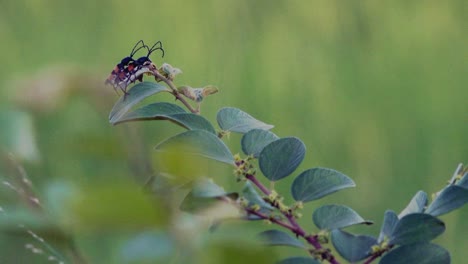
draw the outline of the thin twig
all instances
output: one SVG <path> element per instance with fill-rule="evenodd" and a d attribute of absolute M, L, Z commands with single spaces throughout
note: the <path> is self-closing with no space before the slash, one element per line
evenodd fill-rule
<path fill-rule="evenodd" d="M 181 94 L 177 89 L 173 82 L 161 74 L 156 70 L 152 71 L 152 73 L 153 75 L 167 84 L 171 90 L 171 92 L 176 98 L 176 100 L 178 100 L 186 106 L 191 112 L 195 114 L 199 114 L 199 110 L 196 109 L 191 106 Z"/>
<path fill-rule="evenodd" d="M 296 220 L 294 216 L 289 212 L 283 212 L 282 210 L 278 210 L 288 219 L 289 224 L 285 223 L 282 221 L 272 221 L 277 219 L 261 213 L 255 211 L 252 213 L 264 219 L 270 220 L 272 222 L 288 229 L 294 233 L 298 236 L 303 238 L 311 245 L 318 250 L 323 250 L 321 257 L 327 261 L 332 264 L 340 264 L 333 255 L 328 249 L 324 250 L 324 249 L 318 240 L 316 235 L 307 235 L 306 231 L 302 228 Z M 256 178 L 255 175 L 247 174 L 245 177 L 250 181 L 263 193 L 268 196 L 272 192 Z M 279 209 L 278 204 L 270 203 L 273 206 L 278 209 Z M 247 207 L 245 210 L 250 213 Z"/>
<path fill-rule="evenodd" d="M 246 177 L 249 180 L 267 196 L 271 194 L 271 191 L 259 181 L 257 180 L 255 176 L 251 174 L 247 174 Z"/>

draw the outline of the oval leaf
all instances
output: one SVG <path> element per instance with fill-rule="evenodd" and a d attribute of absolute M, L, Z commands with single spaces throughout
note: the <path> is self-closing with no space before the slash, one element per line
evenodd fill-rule
<path fill-rule="evenodd" d="M 326 168 L 314 168 L 302 172 L 294 181 L 291 187 L 291 191 L 293 196 L 296 201 L 306 202 L 318 199 L 345 188 L 355 187 L 355 183 L 347 176 L 335 170 Z"/>
<path fill-rule="evenodd" d="M 133 106 L 149 96 L 161 92 L 171 92 L 166 87 L 160 84 L 149 82 L 143 82 L 135 85 L 128 91 L 128 95 L 121 97 L 114 106 L 110 113 L 109 118 L 110 123 L 114 123 L 118 120 Z"/>
<path fill-rule="evenodd" d="M 211 123 L 203 117 L 199 115 L 185 112 L 185 110 L 178 106 L 174 104 L 162 102 L 159 102 L 148 105 L 142 107 L 134 111 L 128 113 L 124 115 L 112 124 L 115 125 L 126 122 L 134 121 L 157 120 L 168 120 L 187 129 L 192 130 L 205 130 L 214 134 L 216 134 L 215 130 Z"/>
<path fill-rule="evenodd" d="M 304 158 L 305 152 L 305 146 L 303 142 L 297 138 L 293 137 L 283 138 L 272 142 L 263 148 L 259 156 L 259 167 L 263 174 L 271 181 L 277 181 L 289 175 L 297 168 Z"/>
<path fill-rule="evenodd" d="M 468 173 L 467 171 L 457 183 L 457 185 L 466 189 L 468 189 Z"/>
<path fill-rule="evenodd" d="M 312 258 L 306 257 L 291 257 L 277 262 L 277 264 L 319 264 L 321 263 L 317 260 Z"/>
<path fill-rule="evenodd" d="M 387 210 L 385 213 L 383 222 L 379 236 L 378 241 L 380 244 L 385 238 L 389 238 L 392 234 L 395 226 L 399 220 L 398 217 L 395 212 L 391 210 Z"/>
<path fill-rule="evenodd" d="M 194 194 L 193 190 L 187 194 L 181 203 L 179 207 L 179 209 L 185 212 L 196 214 L 204 209 L 205 209 L 209 208 L 213 206 L 217 203 L 219 203 L 219 199 L 216 197 L 200 197 Z"/>
<path fill-rule="evenodd" d="M 253 129 L 259 129 L 268 130 L 274 127 L 273 126 L 262 122 L 254 118 L 248 114 L 239 109 L 230 107 L 226 107 L 219 110 L 217 117 L 217 121 L 221 129 L 225 131 L 229 131 L 241 133 L 246 133 Z"/>
<path fill-rule="evenodd" d="M 257 158 L 264 147 L 270 143 L 279 139 L 275 134 L 269 131 L 265 130 L 257 129 L 253 129 L 243 135 L 241 143 L 243 152 L 247 155 L 252 155 Z"/>
<path fill-rule="evenodd" d="M 427 198 L 427 194 L 423 191 L 418 191 L 407 206 L 398 216 L 400 218 L 404 217 L 406 215 L 413 213 L 422 213 L 424 210 L 427 204 L 428 199 Z"/>
<path fill-rule="evenodd" d="M 462 206 L 468 202 L 468 189 L 454 185 L 452 185 L 445 188 L 436 198 L 429 206 L 426 213 L 430 214 L 434 216 L 437 216 L 445 214 Z"/>
<path fill-rule="evenodd" d="M 192 190 L 193 195 L 199 197 L 218 197 L 223 196 L 227 194 L 223 187 L 220 186 L 216 184 L 213 180 L 204 178 L 199 180 L 194 183 Z"/>
<path fill-rule="evenodd" d="M 405 216 L 401 219 L 396 224 L 389 241 L 390 244 L 394 244 L 403 245 L 420 242 L 426 242 L 431 240 L 435 238 L 441 234 L 445 231 L 445 224 L 440 220 L 428 214 L 414 213 L 416 214 L 410 214 Z"/>
<path fill-rule="evenodd" d="M 204 130 L 216 135 L 216 132 L 214 128 L 208 120 L 207 120 L 203 117 L 199 115 L 191 113 L 182 113 L 178 114 L 174 114 L 167 117 L 167 119 L 190 130 Z"/>
<path fill-rule="evenodd" d="M 313 214 L 313 221 L 317 227 L 323 230 L 327 230 L 338 229 L 353 225 L 360 224 L 372 224 L 372 222 L 365 220 L 360 216 L 352 209 L 346 206 L 340 205 L 325 205 L 315 210 Z"/>
<path fill-rule="evenodd" d="M 409 263 L 428 264 L 450 264 L 451 262 L 450 255 L 448 251 L 441 247 L 435 244 L 429 243 L 417 243 L 398 247 L 388 253 L 389 254 L 384 255 L 379 264 L 405 264 Z"/>
<path fill-rule="evenodd" d="M 340 255 L 347 260 L 351 262 L 355 262 L 363 259 L 371 255 L 371 247 L 377 244 L 377 240 L 373 237 L 362 235 L 355 235 L 336 229 L 331 232 L 331 236 L 332 242 L 334 246 Z"/>
<path fill-rule="evenodd" d="M 175 150 L 190 154 L 198 155 L 222 162 L 234 165 L 234 160 L 233 156 L 228 148 L 218 137 L 213 134 L 203 130 L 190 130 L 177 135 L 165 140 L 155 147 L 156 150 L 161 151 Z"/>
<path fill-rule="evenodd" d="M 161 115 L 164 116 L 181 113 L 186 113 L 186 111 L 181 107 L 175 104 L 164 102 L 157 102 L 146 105 L 131 112 L 127 113 L 121 117 L 117 120 L 115 120 L 115 124 L 121 123 L 126 121 L 139 120 L 147 120 L 156 119 L 154 118 Z"/>
<path fill-rule="evenodd" d="M 267 245 L 272 246 L 279 246 L 277 245 L 285 246 L 289 246 L 293 247 L 304 248 L 304 246 L 300 241 L 286 233 L 282 231 L 276 230 L 268 230 L 259 234 L 260 239 Z"/>

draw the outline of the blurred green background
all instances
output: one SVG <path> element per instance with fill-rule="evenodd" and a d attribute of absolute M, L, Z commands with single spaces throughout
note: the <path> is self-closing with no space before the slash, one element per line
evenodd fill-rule
<path fill-rule="evenodd" d="M 314 208 L 324 203 L 338 203 L 350 205 L 365 218 L 374 220 L 378 226 L 355 229 L 376 235 L 387 207 L 399 212 L 419 189 L 432 194 L 442 188 L 460 162 L 467 162 L 468 146 L 465 141 L 468 133 L 468 3 L 463 0 L 435 1 L 177 1 L 16 1 L 0 1 L 0 88 L 0 147 L 6 152 L 12 152 L 28 173 L 37 192 L 59 223 L 73 222 L 73 214 L 67 215 L 58 200 L 77 191 L 84 197 L 99 190 L 116 188 L 116 198 L 104 191 L 95 197 L 107 197 L 105 205 L 129 209 L 132 203 L 125 207 L 120 203 L 135 194 L 111 183 L 134 179 L 139 187 L 158 166 L 154 159 L 153 145 L 181 130 L 165 122 L 132 123 L 112 127 L 108 122 L 108 114 L 118 96 L 103 82 L 118 61 L 129 54 L 136 40 L 143 39 L 149 44 L 161 39 L 167 54 L 162 60 L 157 53 L 151 57 L 157 65 L 166 62 L 183 70 L 175 84 L 198 87 L 213 83 L 221 92 L 205 100 L 201 113 L 214 123 L 217 110 L 225 106 L 237 107 L 274 126 L 273 132 L 280 136 L 297 136 L 305 142 L 308 150 L 304 161 L 298 171 L 317 166 L 334 168 L 345 173 L 355 180 L 357 187 L 326 198 L 307 207 L 300 222 L 313 231 L 310 214 Z M 132 232 L 118 232 L 120 226 L 115 218 L 91 220 L 101 208 L 87 211 L 89 218 L 85 224 L 71 224 L 76 245 L 91 263 L 119 263 L 119 247 Z M 462 263 L 468 243 L 466 238 L 468 211 L 466 207 L 442 217 L 448 226 L 445 234 L 435 241 L 451 251 L 453 263 Z M 35 255 L 23 245 L 32 238 L 5 234 L 0 237 L 0 263 L 46 263 L 46 257 Z M 231 169 L 220 165 L 209 176 L 228 189 L 240 189 L 231 176 Z M 14 191 L 5 186 L 0 186 L 0 209 L 21 208 Z M 234 152 L 239 151 L 240 135 L 232 135 L 228 141 Z M 288 195 L 291 178 L 276 185 L 279 191 Z M 0 177 L 8 180 L 12 173 L 10 169 L 2 169 Z M 277 255 L 290 255 L 287 250 L 279 249 Z M 149 206 L 143 202 L 133 213 Z M 173 100 L 163 96 L 151 100 Z M 84 210 L 77 208 L 74 214 L 81 214 Z M 266 226 L 254 224 L 259 230 Z M 151 214 L 152 219 L 162 216 Z"/>

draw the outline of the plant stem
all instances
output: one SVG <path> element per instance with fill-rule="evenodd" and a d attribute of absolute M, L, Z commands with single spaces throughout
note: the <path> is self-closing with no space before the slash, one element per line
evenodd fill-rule
<path fill-rule="evenodd" d="M 315 235 L 307 235 L 306 231 L 302 228 L 296 220 L 294 216 L 289 212 L 284 212 L 279 210 L 286 218 L 288 220 L 289 224 L 270 216 L 261 213 L 251 209 L 245 208 L 247 212 L 258 216 L 263 219 L 265 219 L 288 229 L 292 232 L 298 236 L 303 238 L 311 245 L 316 249 L 320 250 L 324 249 L 320 243 Z M 267 196 L 271 194 L 271 190 L 266 187 L 252 174 L 246 174 L 245 177 L 255 185 L 261 192 Z M 327 261 L 332 264 L 340 264 L 329 250 L 325 250 L 321 253 L 321 257 Z M 279 209 L 279 205 L 271 203 L 271 205 L 278 209 Z"/>
<path fill-rule="evenodd" d="M 199 114 L 199 110 L 198 110 L 194 108 L 187 102 L 185 98 L 181 96 L 181 95 L 172 81 L 167 78 L 161 74 L 156 70 L 155 70 L 151 72 L 153 75 L 167 84 L 172 91 L 171 93 L 176 97 L 176 100 L 178 100 L 186 106 L 191 112 L 195 114 Z"/>
<path fill-rule="evenodd" d="M 380 251 L 375 253 L 368 258 L 365 262 L 362 263 L 364 264 L 369 264 L 373 262 L 375 260 L 381 256 L 386 252 L 390 250 L 394 247 L 394 245 L 390 245 L 384 249 Z"/>
<path fill-rule="evenodd" d="M 369 264 L 379 257 L 378 255 L 373 255 L 368 259 L 362 264 Z"/>
<path fill-rule="evenodd" d="M 250 208 L 244 208 L 247 213 L 255 215 L 263 219 L 271 221 L 273 223 L 277 224 L 290 230 L 294 230 L 294 227 L 278 219 L 262 213 L 257 211 Z"/>
<path fill-rule="evenodd" d="M 246 177 L 249 180 L 266 195 L 270 195 L 271 193 L 272 192 L 259 181 L 258 180 L 255 176 L 251 174 L 247 174 Z"/>

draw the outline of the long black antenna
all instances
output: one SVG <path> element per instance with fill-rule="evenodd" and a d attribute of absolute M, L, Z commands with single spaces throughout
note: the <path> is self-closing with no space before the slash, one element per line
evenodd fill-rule
<path fill-rule="evenodd" d="M 135 45 L 133 48 L 131 53 L 129 57 L 133 57 L 136 53 L 137 52 L 141 49 L 143 48 L 147 48 L 148 50 L 148 46 L 144 44 L 144 41 L 143 40 L 139 40 Z M 142 46 L 138 48 L 137 48 L 141 42 Z"/>
<path fill-rule="evenodd" d="M 148 51 L 148 53 L 147 57 L 149 57 L 151 53 L 157 50 L 161 50 L 162 54 L 162 56 L 163 58 L 165 53 L 163 47 L 162 48 L 162 43 L 161 41 L 157 41 Z M 159 45 L 158 47 L 156 46 Z"/>

